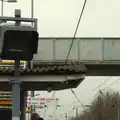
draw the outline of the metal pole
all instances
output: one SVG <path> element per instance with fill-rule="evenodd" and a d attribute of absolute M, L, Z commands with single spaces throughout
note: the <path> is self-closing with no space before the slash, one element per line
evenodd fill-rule
<path fill-rule="evenodd" d="M 29 113 L 27 113 L 28 117 L 28 120 L 29 120 Z"/>
<path fill-rule="evenodd" d="M 65 119 L 67 120 L 67 112 L 65 115 Z"/>
<path fill-rule="evenodd" d="M 34 109 L 33 111 L 33 106 L 31 104 L 31 114 L 32 116 Z M 31 91 L 31 97 L 34 97 L 34 91 Z"/>
<path fill-rule="evenodd" d="M 31 18 L 34 18 L 34 0 L 31 0 Z M 33 62 L 31 60 L 30 65 L 32 69 L 33 67 Z M 33 22 L 31 24 L 33 27 Z"/>
<path fill-rule="evenodd" d="M 20 82 L 19 78 L 20 74 L 20 61 L 19 60 L 15 60 L 15 79 L 12 85 L 12 104 L 13 102 L 12 107 L 12 120 L 20 120 Z"/>
<path fill-rule="evenodd" d="M 28 113 L 28 120 L 30 120 L 30 113 Z"/>
<path fill-rule="evenodd" d="M 3 16 L 3 6 L 4 2 L 5 1 L 1 0 L 1 16 Z"/>
<path fill-rule="evenodd" d="M 3 16 L 3 4 L 4 4 L 3 0 L 1 0 L 1 16 Z M 2 62 L 2 59 L 0 59 L 0 62 Z"/>
<path fill-rule="evenodd" d="M 76 117 L 78 117 L 78 108 L 76 106 Z"/>
<path fill-rule="evenodd" d="M 117 93 L 117 97 L 118 103 L 118 120 L 119 120 L 120 117 L 119 112 L 120 114 L 119 105 L 119 93 Z"/>
<path fill-rule="evenodd" d="M 35 17 L 34 16 L 34 0 L 31 0 L 31 18 Z M 31 97 L 34 97 L 34 91 L 31 91 Z M 31 62 L 30 65 L 31 63 L 30 67 L 33 68 L 33 62 L 31 60 Z M 33 114 L 33 110 L 31 105 L 31 116 Z M 31 25 L 33 26 L 33 21 Z"/>
<path fill-rule="evenodd" d="M 34 0 L 31 0 L 31 18 L 35 17 L 34 16 Z M 33 68 L 33 65 L 32 61 L 28 61 L 28 67 Z M 31 24 L 33 27 L 33 22 Z M 31 92 L 31 94 L 32 94 L 32 93 Z"/>
<path fill-rule="evenodd" d="M 20 120 L 20 82 L 21 84 L 20 79 L 20 60 L 15 60 L 15 71 L 14 78 L 12 86 L 12 104 L 13 102 L 12 107 L 12 120 Z M 21 11 L 19 10 L 15 10 L 15 17 L 21 17 Z M 18 26 L 20 26 L 20 21 L 16 21 L 15 25 Z"/>
<path fill-rule="evenodd" d="M 31 0 L 31 18 L 35 17 L 34 16 L 34 0 Z M 32 24 L 33 26 L 33 21 Z"/>
<path fill-rule="evenodd" d="M 21 100 L 20 100 L 21 114 L 20 119 L 22 120 L 26 120 L 26 91 L 22 90 L 21 91 Z"/>

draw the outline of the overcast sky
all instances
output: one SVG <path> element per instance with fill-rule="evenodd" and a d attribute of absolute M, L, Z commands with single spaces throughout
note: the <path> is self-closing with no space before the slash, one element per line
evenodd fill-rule
<path fill-rule="evenodd" d="M 40 35 L 38 36 L 43 37 L 73 37 L 74 31 L 81 11 L 84 0 L 34 0 L 34 16 L 39 19 L 38 20 L 38 30 Z M 120 2 L 119 0 L 88 0 L 81 22 L 79 29 L 76 36 L 83 37 L 120 37 Z M 105 80 L 109 78 L 110 77 L 87 77 L 79 86 L 75 91 L 81 101 L 85 104 L 89 104 L 94 97 L 93 94 L 94 94 L 99 91 L 96 91 L 91 94 L 89 94 L 91 91 Z M 16 3 L 4 3 L 4 15 L 9 16 L 14 16 L 14 9 L 18 9 L 20 8 L 22 12 L 22 17 L 31 17 L 31 0 L 18 0 L 18 2 Z M 71 103 L 76 100 L 74 96 L 70 91 L 71 90 L 65 90 L 64 92 L 60 91 L 56 93 L 56 97 L 60 97 L 60 104 L 67 104 Z M 64 107 L 59 110 L 60 111 L 55 114 L 57 116 L 66 112 L 67 112 L 69 116 L 71 113 L 72 107 L 69 106 L 71 105 L 64 105 Z M 52 108 L 46 112 L 46 116 L 50 114 L 53 115 L 55 110 L 56 109 Z M 40 92 L 41 96 L 44 97 L 52 96 L 52 94 L 48 94 L 47 92 Z M 110 87 L 116 89 L 119 89 L 119 82 L 117 82 Z M 103 88 L 113 82 L 113 81 L 118 78 L 111 78 L 106 84 Z M 81 108 L 78 110 L 80 111 L 83 109 Z M 75 111 L 74 110 L 73 115 L 75 115 Z M 43 111 L 41 114 L 43 115 Z"/>
<path fill-rule="evenodd" d="M 41 36 L 46 36 L 44 37 L 51 36 L 62 36 L 72 37 L 78 20 L 82 7 L 84 0 L 34 0 L 34 17 L 38 18 L 38 27 L 40 35 Z M 88 0 L 81 22 L 77 35 L 78 36 L 86 37 L 86 36 L 90 37 L 93 36 L 98 37 L 96 36 L 103 37 L 111 37 L 115 36 L 119 37 L 120 25 L 120 16 L 119 12 L 120 8 L 119 4 L 120 4 L 119 0 Z M 18 2 L 16 3 L 5 3 L 4 6 L 4 15 L 14 16 L 14 9 L 19 7 L 22 11 L 22 16 L 25 17 L 31 17 L 31 0 L 18 0 Z"/>

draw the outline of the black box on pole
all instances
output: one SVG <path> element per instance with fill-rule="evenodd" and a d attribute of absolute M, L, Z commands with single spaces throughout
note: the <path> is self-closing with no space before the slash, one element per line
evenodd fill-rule
<path fill-rule="evenodd" d="M 0 25 L 1 29 L 1 38 L 0 40 L 2 47 L 0 54 L 0 57 L 5 60 L 18 60 L 31 61 L 33 59 L 33 55 L 36 54 L 37 54 L 38 45 L 38 41 L 39 37 L 38 33 L 33 27 L 24 25 L 24 26 L 8 25 L 6 24 L 1 26 Z"/>

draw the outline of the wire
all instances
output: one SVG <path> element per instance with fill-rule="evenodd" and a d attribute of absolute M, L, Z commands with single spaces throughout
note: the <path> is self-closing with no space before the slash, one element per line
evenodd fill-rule
<path fill-rule="evenodd" d="M 83 5 L 82 10 L 80 14 L 80 16 L 76 27 L 72 41 L 67 55 L 65 63 L 66 64 L 68 60 L 72 47 L 75 39 L 76 34 L 78 30 L 81 20 L 84 10 L 87 0 L 85 0 Z"/>
<path fill-rule="evenodd" d="M 75 40 L 75 37 L 77 33 L 81 20 L 83 14 L 87 1 L 88 0 L 85 0 L 83 5 L 82 10 L 80 14 L 80 16 L 75 30 L 71 44 L 66 58 L 65 65 L 67 62 L 69 57 L 73 44 Z M 71 88 L 71 91 L 79 102 L 84 109 L 84 106 L 75 93 Z"/>
<path fill-rule="evenodd" d="M 108 81 L 110 80 L 112 76 L 111 76 L 107 79 L 101 84 L 92 90 L 89 94 L 93 93 L 95 91 L 103 85 Z"/>
<path fill-rule="evenodd" d="M 108 88 L 115 83 L 120 80 L 120 78 L 117 79 L 112 83 L 108 86 L 102 89 L 101 91 L 106 90 L 104 89 Z"/>
<path fill-rule="evenodd" d="M 44 118 L 48 109 L 49 108 L 45 109 L 44 113 L 43 114 L 43 118 Z"/>
<path fill-rule="evenodd" d="M 58 108 L 56 107 L 55 106 L 55 111 L 54 111 L 52 116 L 54 117 Z"/>
<path fill-rule="evenodd" d="M 47 107 L 47 108 L 44 112 L 44 116 L 45 116 L 47 111 L 49 107 Z M 54 91 L 52 97 L 53 99 L 56 93 L 56 91 Z"/>
<path fill-rule="evenodd" d="M 65 65 L 67 62 L 71 51 L 75 38 L 76 34 L 78 30 L 81 20 L 83 14 L 87 1 L 88 0 L 85 0 L 83 5 L 82 10 L 80 14 L 80 16 L 75 30 L 71 44 L 66 58 Z M 71 88 L 71 91 L 79 102 L 80 102 L 81 105 L 84 109 L 84 106 L 75 93 Z"/>
<path fill-rule="evenodd" d="M 56 91 L 54 91 L 52 97 L 53 99 L 56 93 Z"/>
<path fill-rule="evenodd" d="M 79 99 L 73 90 L 72 88 L 71 91 L 79 102 L 84 109 L 84 105 L 83 104 Z"/>
<path fill-rule="evenodd" d="M 120 78 L 117 79 L 109 85 L 101 90 L 102 91 L 103 91 L 108 88 L 112 85 L 116 83 L 116 82 L 120 80 Z M 97 94 L 99 93 L 97 93 L 92 96 L 95 96 Z"/>

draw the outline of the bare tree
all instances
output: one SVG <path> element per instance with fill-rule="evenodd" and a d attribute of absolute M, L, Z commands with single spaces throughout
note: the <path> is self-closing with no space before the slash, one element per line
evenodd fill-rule
<path fill-rule="evenodd" d="M 119 93 L 113 92 L 106 92 L 108 93 L 104 93 L 104 95 L 100 94 L 94 99 L 92 103 L 90 108 L 86 110 L 85 108 L 82 113 L 81 112 L 79 116 L 71 119 L 72 120 L 119 120 L 119 116 L 120 112 L 119 114 L 120 110 L 119 112 L 120 104 L 119 105 L 120 96 L 117 94 Z"/>

